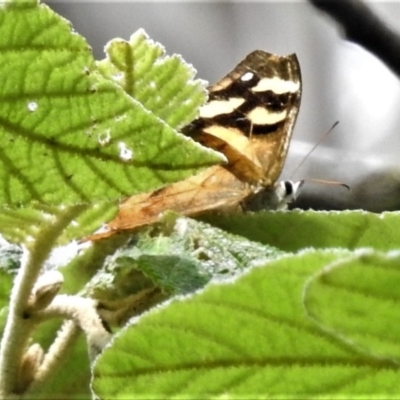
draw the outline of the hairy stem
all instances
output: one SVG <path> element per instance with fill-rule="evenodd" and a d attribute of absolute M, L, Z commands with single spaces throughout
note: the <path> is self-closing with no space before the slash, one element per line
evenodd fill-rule
<path fill-rule="evenodd" d="M 33 318 L 38 321 L 61 317 L 72 320 L 65 323 L 59 331 L 57 338 L 48 351 L 43 362 L 35 375 L 32 383 L 28 389 L 24 394 L 24 398 L 32 398 L 40 391 L 43 384 L 51 378 L 55 373 L 60 365 L 60 360 L 65 360 L 67 354 L 77 335 L 79 328 L 85 332 L 87 339 L 91 360 L 93 360 L 108 342 L 111 336 L 104 327 L 96 309 L 97 301 L 79 296 L 59 295 L 54 298 L 52 303 L 45 309 L 36 313 Z"/>
<path fill-rule="evenodd" d="M 9 310 L 3 336 L 0 345 L 0 398 L 9 398 L 15 391 L 17 386 L 18 372 L 21 364 L 21 360 L 29 339 L 34 324 L 25 314 L 29 297 L 33 287 L 44 263 L 48 257 L 58 237 L 63 230 L 77 214 L 81 213 L 81 207 L 69 207 L 53 215 L 43 215 L 43 223 L 40 227 L 36 236 L 26 242 L 20 268 L 17 275 L 11 292 Z"/>
<path fill-rule="evenodd" d="M 68 353 L 78 337 L 79 333 L 81 332 L 78 326 L 72 321 L 66 321 L 60 329 L 55 340 L 50 347 L 40 367 L 37 372 L 31 385 L 29 386 L 27 391 L 23 394 L 22 398 L 29 399 L 34 398 L 35 394 L 39 393 L 45 382 L 49 381 L 54 375 L 58 373 L 60 365 L 60 361 L 66 359 Z"/>

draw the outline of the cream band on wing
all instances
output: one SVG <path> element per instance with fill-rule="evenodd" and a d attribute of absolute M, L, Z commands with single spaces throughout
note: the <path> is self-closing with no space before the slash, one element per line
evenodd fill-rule
<path fill-rule="evenodd" d="M 213 136 L 220 139 L 226 143 L 232 148 L 237 150 L 250 160 L 256 168 L 263 168 L 259 161 L 254 148 L 252 146 L 248 137 L 244 135 L 242 131 L 234 128 L 227 128 L 223 126 L 219 125 L 212 125 L 212 126 L 205 128 L 204 132 Z"/>
<path fill-rule="evenodd" d="M 234 111 L 241 105 L 245 102 L 245 99 L 241 97 L 234 97 L 227 100 L 213 100 L 201 107 L 199 114 L 201 118 L 212 118 L 219 115 L 232 113 Z"/>
<path fill-rule="evenodd" d="M 282 121 L 286 118 L 287 114 L 286 110 L 278 112 L 269 111 L 267 108 L 261 106 L 255 108 L 248 112 L 246 116 L 250 122 L 254 125 L 270 125 L 275 124 Z"/>
<path fill-rule="evenodd" d="M 293 93 L 298 91 L 301 83 L 297 82 L 288 80 L 284 80 L 278 77 L 274 77 L 272 78 L 264 78 L 259 81 L 256 86 L 252 87 L 251 90 L 253 92 L 261 92 L 272 91 L 276 94 Z"/>
<path fill-rule="evenodd" d="M 249 145 L 249 141 L 248 137 L 243 134 L 243 132 L 234 128 L 227 128 L 223 126 L 219 125 L 212 125 L 212 126 L 205 128 L 204 131 L 205 132 L 225 141 L 225 142 L 238 149 L 245 149 Z"/>

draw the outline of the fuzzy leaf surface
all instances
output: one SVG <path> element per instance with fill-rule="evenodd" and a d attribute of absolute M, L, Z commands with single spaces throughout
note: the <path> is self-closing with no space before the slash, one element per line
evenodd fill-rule
<path fill-rule="evenodd" d="M 196 72 L 194 68 L 183 61 L 181 57 L 177 55 L 167 56 L 162 45 L 151 40 L 141 28 L 131 36 L 129 42 L 121 39 L 114 39 L 107 44 L 106 49 L 107 58 L 97 64 L 100 71 L 106 76 L 122 87 L 128 94 L 139 101 L 147 108 L 173 128 L 178 129 L 192 121 L 197 115 L 197 109 L 206 102 L 205 82 L 198 79 L 193 79 Z"/>
<path fill-rule="evenodd" d="M 346 260 L 342 260 L 319 272 L 311 279 L 305 289 L 305 305 L 309 314 L 320 327 L 340 339 L 352 343 L 361 350 L 372 354 L 383 359 L 391 359 L 400 362 L 400 352 L 398 320 L 398 311 L 400 307 L 400 256 L 399 252 L 394 252 L 388 255 L 381 253 L 369 251 L 365 251 L 361 253 L 353 255 Z"/>
<path fill-rule="evenodd" d="M 46 204 L 71 204 L 111 199 L 151 190 L 171 182 L 183 179 L 206 167 L 222 161 L 222 156 L 199 145 L 179 134 L 125 92 L 122 88 L 100 74 L 97 69 L 88 45 L 82 37 L 72 30 L 70 24 L 47 7 L 33 2 L 16 2 L 7 2 L 0 10 L 0 52 L 2 59 L 0 67 L 0 100 L 2 105 L 0 112 L 0 204 L 21 205 L 34 200 Z M 181 84 L 187 78 L 182 77 Z"/>
<path fill-rule="evenodd" d="M 350 256 L 347 251 L 309 251 L 302 254 L 281 258 L 261 268 L 255 268 L 232 284 L 209 286 L 201 293 L 183 301 L 176 301 L 163 309 L 153 311 L 123 331 L 103 354 L 95 365 L 93 385 L 94 390 L 101 399 L 146 398 L 278 398 L 323 398 L 360 396 L 366 393 L 377 396 L 383 393 L 388 397 L 400 394 L 400 386 L 398 382 L 399 366 L 393 359 L 377 357 L 372 349 L 365 350 L 353 343 L 345 341 L 322 328 L 307 313 L 304 303 L 304 289 L 310 278 L 324 267 Z M 363 320 L 364 324 L 373 326 L 375 322 Z M 399 331 L 397 324 L 393 329 Z"/>
<path fill-rule="evenodd" d="M 353 211 L 330 212 L 294 210 L 290 212 L 262 212 L 233 215 L 215 215 L 203 218 L 212 224 L 235 234 L 239 234 L 250 239 L 271 245 L 285 251 L 297 251 L 301 249 L 310 247 L 319 248 L 330 248 L 341 247 L 349 249 L 368 247 L 384 251 L 400 248 L 400 231 L 398 227 L 400 223 L 400 212 L 387 212 L 380 214 L 357 210 Z"/>

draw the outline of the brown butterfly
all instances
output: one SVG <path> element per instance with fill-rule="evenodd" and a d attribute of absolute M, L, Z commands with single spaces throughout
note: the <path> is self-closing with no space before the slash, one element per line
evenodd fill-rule
<path fill-rule="evenodd" d="M 301 77 L 299 64 L 296 55 L 278 56 L 258 50 L 251 53 L 227 75 L 215 84 L 209 87 L 209 101 L 200 109 L 199 117 L 186 127 L 183 132 L 205 146 L 223 153 L 228 160 L 227 164 L 214 166 L 194 176 L 152 192 L 135 195 L 121 202 L 117 216 L 107 224 L 107 231 L 89 236 L 88 240 L 96 240 L 110 236 L 119 231 L 132 229 L 158 221 L 162 213 L 168 210 L 190 216 L 212 210 L 229 209 L 246 209 L 279 208 L 291 199 L 300 185 L 289 182 L 276 183 L 284 164 L 301 100 Z"/>

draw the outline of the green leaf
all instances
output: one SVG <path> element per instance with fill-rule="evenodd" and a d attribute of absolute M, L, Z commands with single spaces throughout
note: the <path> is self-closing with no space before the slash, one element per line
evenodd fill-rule
<path fill-rule="evenodd" d="M 19 268 L 22 255 L 22 249 L 19 247 L 8 243 L 0 237 L 0 338 L 1 338 L 5 324 L 8 311 L 8 305 L 12 286 L 14 278 Z"/>
<path fill-rule="evenodd" d="M 112 311 L 119 310 L 118 325 L 133 315 L 137 315 L 169 297 L 189 294 L 203 287 L 212 280 L 231 279 L 255 264 L 263 263 L 282 254 L 275 249 L 250 241 L 238 236 L 228 234 L 207 224 L 186 218 L 167 215 L 164 220 L 155 226 L 143 231 L 106 260 L 105 264 L 86 288 L 87 293 L 102 304 L 103 309 L 107 308 Z"/>
<path fill-rule="evenodd" d="M 2 144 L 0 152 L 0 204 L 25 204 L 33 200 L 48 204 L 71 204 L 112 199 L 154 189 L 168 183 L 182 179 L 193 174 L 201 169 L 222 161 L 222 156 L 199 145 L 179 134 L 123 91 L 121 87 L 101 75 L 97 70 L 89 47 L 85 40 L 73 31 L 69 23 L 44 5 L 18 1 L 5 4 L 0 10 L 0 52 L 2 59 L 0 66 L 0 102 L 0 140 Z"/>
<path fill-rule="evenodd" d="M 247 240 L 240 236 L 229 234 L 208 224 L 188 218 L 171 215 L 172 222 L 167 215 L 164 220 L 140 234 L 138 240 L 134 242 L 116 254 L 116 261 L 136 260 L 139 268 L 165 291 L 173 295 L 190 293 L 200 288 L 212 279 L 230 279 L 256 263 L 260 264 L 284 254 L 274 248 Z M 189 282 L 192 277 L 193 282 Z"/>
<path fill-rule="evenodd" d="M 178 129 L 192 121 L 197 115 L 197 109 L 206 102 L 205 82 L 200 80 L 192 80 L 196 72 L 192 66 L 185 63 L 179 55 L 165 56 L 165 50 L 162 45 L 151 40 L 144 31 L 141 29 L 132 35 L 129 42 L 121 39 L 114 39 L 105 46 L 107 58 L 97 64 L 100 71 L 106 76 L 122 87 L 128 94 L 138 100 L 147 108 L 173 128 Z"/>
<path fill-rule="evenodd" d="M 351 342 L 341 340 L 323 329 L 308 316 L 304 307 L 304 289 L 310 278 L 323 267 L 348 258 L 349 251 L 327 251 L 311 251 L 273 261 L 262 268 L 255 268 L 232 284 L 209 286 L 202 293 L 184 301 L 175 301 L 168 306 L 149 313 L 120 333 L 99 358 L 94 367 L 93 389 L 101 399 L 144 398 L 282 398 L 328 398 L 368 394 L 377 396 L 383 393 L 388 397 L 400 394 L 398 363 L 393 360 L 377 357 L 373 351 L 366 351 Z M 400 330 L 395 323 L 393 330 Z"/>
<path fill-rule="evenodd" d="M 57 219 L 62 213 L 66 211 L 66 206 L 50 206 L 34 202 L 30 204 L 29 207 L 19 208 L 12 208 L 5 206 L 0 206 L 0 232 L 5 239 L 11 242 L 21 244 L 25 242 L 27 238 L 34 238 L 40 230 L 48 221 Z M 63 232 L 58 241 L 60 244 L 72 239 L 83 236 L 82 232 L 86 232 L 94 227 L 98 227 L 104 220 L 108 216 L 107 211 L 113 210 L 109 204 L 106 210 L 103 209 L 102 218 L 100 216 L 85 227 L 78 225 L 75 221 L 68 226 Z M 88 205 L 82 204 L 68 206 L 71 212 L 79 221 L 83 211 L 87 209 Z M 96 204 L 90 210 L 89 215 L 96 215 Z"/>
<path fill-rule="evenodd" d="M 12 208 L 5 206 L 0 206 L 0 231 L 5 239 L 13 243 L 24 243 L 28 237 L 34 237 L 42 225 L 50 218 L 55 218 L 67 208 L 63 205 L 59 206 L 46 205 L 38 203 L 31 203 L 29 207 L 19 208 Z M 75 218 L 63 231 L 57 241 L 57 244 L 64 245 L 72 240 L 80 239 L 92 233 L 102 225 L 106 221 L 110 220 L 116 213 L 118 209 L 117 204 L 102 201 L 91 204 L 81 204 L 68 206 L 76 211 Z"/>
<path fill-rule="evenodd" d="M 379 214 L 363 211 L 356 211 L 326 212 L 294 210 L 289 212 L 263 212 L 232 215 L 214 215 L 210 217 L 205 217 L 204 220 L 230 232 L 242 235 L 250 239 L 271 245 L 285 251 L 296 251 L 300 249 L 309 247 L 320 248 L 330 248 L 341 247 L 351 249 L 366 247 L 382 250 L 388 250 L 400 248 L 400 212 L 388 212 Z"/>
<path fill-rule="evenodd" d="M 8 306 L 13 280 L 13 276 L 9 274 L 6 270 L 0 267 L 0 339 L 2 336 L 5 325 L 8 311 Z"/>
<path fill-rule="evenodd" d="M 336 338 L 351 343 L 361 351 L 369 353 L 378 358 L 395 360 L 399 364 L 400 356 L 399 327 L 397 323 L 399 317 L 400 301 L 400 253 L 383 254 L 370 251 L 362 251 L 346 260 L 341 260 L 328 268 L 317 273 L 306 287 L 305 296 L 305 305 L 309 314 L 325 331 L 329 332 Z"/>

